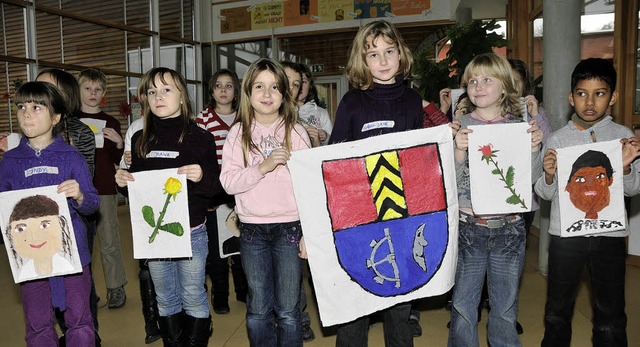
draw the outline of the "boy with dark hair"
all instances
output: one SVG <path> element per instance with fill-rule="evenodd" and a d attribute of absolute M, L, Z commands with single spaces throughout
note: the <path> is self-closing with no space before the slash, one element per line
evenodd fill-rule
<path fill-rule="evenodd" d="M 556 175 L 556 149 L 599 141 L 620 140 L 622 144 L 623 168 L 623 188 L 625 196 L 632 196 L 640 193 L 640 166 L 635 160 L 640 154 L 640 143 L 629 128 L 614 122 L 607 110 L 617 101 L 618 93 L 615 89 L 616 72 L 610 61 L 597 58 L 590 58 L 580 62 L 572 72 L 571 93 L 567 98 L 575 111 L 567 125 L 552 134 L 545 144 L 543 164 L 544 174 L 535 184 L 535 191 L 540 197 L 552 201 L 550 227 L 551 241 L 549 251 L 549 265 L 547 295 L 544 320 L 545 330 L 542 346 L 569 346 L 571 339 L 571 324 L 575 303 L 576 292 L 585 265 L 588 267 L 593 295 L 594 324 L 592 341 L 594 346 L 627 346 L 625 303 L 625 258 L 626 254 L 625 237 L 629 234 L 628 230 L 609 232 L 595 235 L 561 238 L 558 183 Z"/>
<path fill-rule="evenodd" d="M 95 217 L 96 227 L 96 233 L 100 240 L 100 249 L 103 269 L 107 291 L 107 307 L 113 309 L 123 307 L 126 301 L 124 286 L 127 282 L 120 243 L 117 209 L 118 200 L 115 179 L 116 166 L 119 165 L 123 152 L 124 142 L 121 135 L 121 126 L 119 121 L 101 110 L 100 104 L 106 92 L 107 78 L 103 73 L 95 69 L 87 69 L 80 72 L 78 79 L 82 104 L 80 118 L 87 123 L 89 119 L 104 121 L 105 126 L 101 129 L 93 129 L 96 134 L 95 168 L 94 184 L 99 193 L 100 205 Z"/>

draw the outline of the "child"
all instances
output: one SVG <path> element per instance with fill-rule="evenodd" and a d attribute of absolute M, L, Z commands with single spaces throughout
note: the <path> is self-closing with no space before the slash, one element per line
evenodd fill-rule
<path fill-rule="evenodd" d="M 472 132 L 467 126 L 489 124 L 516 123 L 524 121 L 519 115 L 519 97 L 514 82 L 512 69 L 506 59 L 494 53 L 477 55 L 466 68 L 461 83 L 466 86 L 471 112 L 459 119 L 463 126 L 456 136 L 455 156 L 460 213 L 458 262 L 452 301 L 452 315 L 449 336 L 449 346 L 478 346 L 477 319 L 482 288 L 486 275 L 489 294 L 488 342 L 494 346 L 521 346 L 516 329 L 518 286 L 524 263 L 526 235 L 522 214 L 476 215 L 471 204 L 470 194 L 468 152 L 468 134 Z M 541 173 L 540 144 L 544 135 L 533 119 L 528 130 L 531 135 L 532 185 Z"/>
<path fill-rule="evenodd" d="M 75 149 L 64 142 L 60 136 L 67 112 L 65 99 L 55 86 L 48 83 L 36 82 L 27 82 L 16 91 L 15 100 L 18 112 L 17 116 L 23 136 L 18 147 L 5 153 L 0 164 L 0 191 L 5 191 L 57 185 L 59 193 L 64 193 L 67 197 L 77 245 L 83 270 L 81 274 L 51 277 L 47 279 L 25 282 L 20 284 L 26 324 L 26 341 L 28 346 L 57 346 L 58 340 L 52 313 L 54 307 L 63 310 L 67 324 L 66 341 L 69 346 L 94 346 L 95 342 L 94 326 L 89 307 L 89 301 L 91 282 L 89 266 L 90 256 L 87 240 L 87 229 L 80 216 L 92 214 L 98 207 L 98 195 L 92 184 L 92 178 L 84 159 Z"/>
<path fill-rule="evenodd" d="M 297 98 L 298 114 L 298 121 L 305 126 L 308 132 L 316 131 L 319 141 L 319 145 L 327 145 L 332 129 L 332 122 L 327 110 L 319 106 L 320 101 L 318 97 L 318 93 L 315 85 L 311 71 L 307 65 L 303 64 L 297 64 L 302 73 L 302 84 Z M 310 135 L 311 138 L 316 137 Z"/>
<path fill-rule="evenodd" d="M 296 123 L 296 112 L 293 98 L 288 92 L 287 77 L 281 64 L 268 59 L 261 59 L 251 64 L 243 79 L 238 115 L 224 144 L 221 177 L 222 184 L 226 192 L 235 196 L 236 205 L 235 210 L 239 217 L 241 258 L 249 286 L 246 323 L 251 346 L 302 346 L 300 315 L 298 304 L 301 280 L 301 265 L 299 257 L 306 258 L 300 223 L 289 170 L 286 165 L 292 151 L 310 148 L 309 139 L 303 127 Z"/>
<path fill-rule="evenodd" d="M 206 345 L 212 330 L 205 285 L 205 266 L 208 249 L 208 241 L 205 223 L 208 200 L 219 191 L 219 169 L 215 156 L 215 142 L 212 136 L 195 124 L 186 83 L 183 77 L 173 70 L 166 68 L 152 68 L 140 80 L 141 93 L 146 95 L 144 130 L 135 133 L 131 139 L 133 146 L 132 162 L 128 171 L 119 168 L 116 174 L 116 182 L 120 188 L 126 187 L 128 182 L 135 180 L 131 172 L 172 168 L 178 168 L 178 174 L 186 174 L 191 234 L 192 257 L 179 259 L 155 259 L 147 261 L 157 296 L 160 328 L 165 345 L 180 346 L 184 343 L 195 345 Z"/>
<path fill-rule="evenodd" d="M 209 86 L 210 102 L 208 107 L 197 116 L 196 123 L 202 128 L 210 132 L 215 138 L 218 164 L 222 162 L 222 148 L 230 128 L 235 118 L 238 107 L 240 84 L 236 73 L 227 69 L 221 69 L 214 73 L 209 80 Z M 209 234 L 209 250 L 207 271 L 212 281 L 211 302 L 214 312 L 218 314 L 226 314 L 231 311 L 228 303 L 229 289 L 229 258 L 220 258 L 216 209 L 220 204 L 233 204 L 233 198 L 222 190 L 212 201 L 207 213 L 207 230 Z M 237 300 L 246 303 L 247 289 L 247 282 L 242 267 L 241 258 L 238 254 L 231 256 L 231 268 Z"/>
<path fill-rule="evenodd" d="M 560 237 L 560 224 L 558 184 L 556 174 L 556 149 L 599 141 L 619 139 L 623 144 L 623 186 L 625 197 L 640 194 L 640 173 L 636 159 L 640 152 L 638 141 L 631 130 L 614 122 L 607 110 L 617 101 L 618 93 L 615 89 L 617 74 L 611 62 L 598 58 L 589 58 L 578 63 L 571 76 L 571 93 L 568 98 L 575 111 L 567 125 L 557 131 L 547 140 L 543 162 L 544 176 L 539 178 L 535 185 L 535 190 L 541 198 L 552 201 L 549 232 L 551 236 L 549 252 L 549 268 L 544 322 L 545 330 L 542 346 L 569 346 L 571 339 L 571 323 L 575 304 L 576 292 L 585 265 L 589 268 L 593 298 L 594 321 L 592 343 L 599 346 L 627 346 L 625 303 L 625 264 L 626 250 L 625 239 L 630 230 L 624 230 L 595 235 L 564 238 Z"/>
<path fill-rule="evenodd" d="M 118 201 L 114 175 L 123 151 L 123 140 L 121 136 L 120 122 L 100 109 L 100 104 L 106 92 L 107 79 L 103 72 L 93 69 L 87 69 L 80 72 L 78 79 L 82 104 L 80 118 L 84 118 L 105 121 L 107 126 L 100 130 L 104 136 L 101 145 L 96 146 L 94 183 L 99 195 L 100 203 L 98 211 L 93 217 L 96 227 L 96 234 L 100 239 L 100 251 L 107 293 L 107 308 L 114 309 L 123 307 L 126 301 L 126 295 L 124 286 L 127 282 L 121 250 L 117 211 Z"/>
<path fill-rule="evenodd" d="M 413 59 L 411 52 L 392 23 L 382 20 L 377 20 L 367 24 L 359 30 L 352 44 L 346 73 L 350 83 L 356 88 L 346 92 L 337 109 L 334 127 L 329 140 L 329 144 L 357 140 L 388 133 L 390 133 L 423 128 L 423 101 L 418 93 L 406 86 L 405 80 L 410 74 Z M 394 346 L 413 346 L 413 333 L 409 321 L 411 303 L 403 303 L 383 311 L 385 341 Z M 338 327 L 336 346 L 367 346 L 368 337 L 369 315 Z M 440 124 L 447 124 L 445 116 Z"/>

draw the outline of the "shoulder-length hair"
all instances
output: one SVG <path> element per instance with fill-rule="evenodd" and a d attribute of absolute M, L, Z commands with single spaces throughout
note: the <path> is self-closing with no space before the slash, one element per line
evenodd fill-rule
<path fill-rule="evenodd" d="M 281 64 L 271 59 L 263 58 L 251 64 L 243 77 L 241 90 L 240 103 L 237 116 L 234 123 L 241 123 L 241 143 L 243 151 L 244 161 L 245 167 L 248 163 L 248 154 L 253 150 L 259 151 L 258 147 L 251 139 L 253 123 L 255 122 L 255 114 L 250 99 L 253 85 L 258 75 L 264 71 L 268 71 L 274 74 L 277 84 L 278 89 L 282 96 L 282 102 L 278 111 L 285 130 L 285 136 L 283 140 L 283 147 L 290 151 L 291 149 L 291 133 L 297 121 L 297 114 L 295 102 L 288 90 L 288 79 Z"/>
<path fill-rule="evenodd" d="M 217 79 L 221 76 L 228 76 L 231 78 L 233 85 L 234 97 L 232 101 L 232 110 L 237 111 L 239 104 L 240 87 L 240 83 L 237 75 L 235 72 L 228 69 L 220 69 L 214 73 L 211 77 L 208 82 L 209 88 L 209 95 L 210 99 L 209 102 L 208 107 L 216 109 L 216 102 L 214 97 L 214 93 Z"/>
<path fill-rule="evenodd" d="M 522 97 L 529 95 L 534 95 L 534 89 L 532 79 L 528 70 L 525 63 L 521 60 L 513 59 L 508 59 L 509 63 L 513 70 L 519 74 L 523 83 L 523 86 Z"/>
<path fill-rule="evenodd" d="M 349 81 L 354 87 L 362 90 L 366 90 L 371 88 L 373 84 L 373 77 L 366 63 L 366 52 L 370 48 L 367 43 L 367 38 L 372 37 L 372 43 L 379 37 L 385 40 L 387 43 L 396 45 L 399 51 L 400 57 L 400 65 L 397 75 L 401 75 L 404 79 L 410 76 L 413 60 L 412 53 L 405 43 L 402 37 L 393 24 L 384 20 L 377 20 L 369 23 L 362 27 L 358 32 L 351 45 L 349 60 L 346 67 L 346 75 Z"/>
<path fill-rule="evenodd" d="M 313 75 L 309 67 L 305 64 L 298 64 L 304 78 L 305 76 L 308 80 L 309 86 L 309 90 L 308 94 L 303 102 L 304 103 L 308 102 L 313 101 L 317 104 L 321 103 L 320 102 L 318 95 L 317 89 L 314 82 Z"/>
<path fill-rule="evenodd" d="M 475 75 L 482 74 L 494 77 L 501 81 L 503 85 L 504 92 L 499 100 L 501 117 L 509 113 L 515 116 L 521 117 L 520 104 L 520 96 L 517 91 L 512 68 L 506 58 L 494 53 L 486 53 L 475 56 L 472 60 L 466 67 L 462 77 L 461 83 L 464 88 L 468 88 L 468 81 Z M 469 112 L 475 110 L 476 106 L 470 103 Z"/>
<path fill-rule="evenodd" d="M 152 112 L 149 103 L 148 93 L 149 89 L 155 87 L 156 79 L 167 85 L 173 84 L 180 91 L 181 95 L 180 116 L 182 120 L 182 125 L 181 134 L 179 138 L 179 144 L 183 141 L 190 128 L 190 124 L 194 121 L 195 117 L 192 110 L 185 79 L 177 71 L 167 68 L 161 67 L 153 68 L 143 75 L 138 86 L 138 91 L 140 95 L 145 95 L 144 100 L 144 126 L 142 135 L 136 142 L 136 155 L 142 159 L 148 154 L 150 145 L 158 141 L 154 122 L 152 118 L 155 116 Z"/>
<path fill-rule="evenodd" d="M 15 104 L 30 102 L 45 106 L 49 111 L 52 119 L 56 114 L 60 114 L 60 119 L 57 124 L 54 125 L 52 132 L 53 138 L 64 131 L 68 111 L 67 104 L 64 97 L 57 87 L 45 82 L 27 82 L 19 87 L 15 94 L 14 99 Z"/>

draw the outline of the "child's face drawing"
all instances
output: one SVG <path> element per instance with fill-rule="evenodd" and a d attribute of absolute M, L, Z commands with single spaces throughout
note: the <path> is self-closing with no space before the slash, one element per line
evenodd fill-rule
<path fill-rule="evenodd" d="M 60 121 L 61 115 L 59 114 L 52 114 L 46 106 L 30 102 L 26 102 L 17 104 L 17 116 L 20 128 L 26 137 L 31 140 L 50 140 L 52 137 L 52 132 L 55 125 Z"/>
<path fill-rule="evenodd" d="M 579 80 L 575 88 L 569 96 L 569 102 L 574 107 L 576 115 L 585 122 L 589 124 L 596 124 L 607 112 L 609 107 L 613 105 L 617 100 L 618 95 L 617 91 L 612 93 L 608 85 L 605 81 L 598 79 Z"/>
<path fill-rule="evenodd" d="M 97 82 L 91 81 L 84 81 L 80 87 L 81 95 L 81 100 L 83 105 L 93 108 L 99 106 L 105 94 L 105 90 L 101 84 Z"/>
<path fill-rule="evenodd" d="M 473 74 L 467 83 L 467 93 L 470 101 L 479 109 L 496 108 L 500 106 L 499 104 L 504 90 L 502 81 L 495 77 L 487 75 L 483 73 L 476 74 Z"/>
<path fill-rule="evenodd" d="M 148 102 L 152 113 L 161 119 L 178 117 L 181 112 L 182 93 L 171 76 L 167 74 L 163 77 L 167 84 L 163 83 L 159 75 L 155 77 L 154 84 L 150 85 L 147 92 Z"/>
<path fill-rule="evenodd" d="M 60 219 L 55 215 L 30 218 L 11 222 L 10 227 L 10 231 L 15 251 L 23 258 L 32 259 L 37 263 L 50 263 L 54 254 L 60 252 L 62 245 L 62 227 L 60 223 Z"/>
<path fill-rule="evenodd" d="M 279 116 L 279 109 L 283 100 L 283 96 L 279 89 L 275 74 L 268 70 L 264 70 L 257 75 L 251 87 L 250 102 L 256 117 L 275 117 Z"/>
<path fill-rule="evenodd" d="M 586 213 L 585 219 L 597 219 L 600 211 L 610 204 L 610 193 L 609 188 L 613 182 L 613 177 L 609 178 L 605 168 L 601 166 L 595 167 L 583 167 L 577 170 L 572 176 L 565 189 L 569 194 L 570 199 L 575 207 Z"/>
<path fill-rule="evenodd" d="M 217 105 L 231 105 L 235 96 L 233 80 L 230 76 L 226 75 L 219 75 L 216 81 L 214 88 L 213 97 Z"/>
<path fill-rule="evenodd" d="M 399 71 L 400 63 L 400 53 L 396 43 L 388 43 L 385 36 L 379 36 L 374 39 L 372 35 L 366 38 L 366 47 L 365 60 L 375 83 L 384 84 L 391 84 L 395 83 L 395 77 Z"/>

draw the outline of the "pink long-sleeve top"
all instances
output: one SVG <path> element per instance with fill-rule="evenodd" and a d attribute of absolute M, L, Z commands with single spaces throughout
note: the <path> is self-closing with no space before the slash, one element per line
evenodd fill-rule
<path fill-rule="evenodd" d="M 286 165 L 280 165 L 263 176 L 258 167 L 271 153 L 275 149 L 283 146 L 285 131 L 284 126 L 279 119 L 268 127 L 254 121 L 252 125 L 252 141 L 258 147 L 250 152 L 247 157 L 247 165 L 245 166 L 241 141 L 241 124 L 236 124 L 231 127 L 223 148 L 220 180 L 227 193 L 235 196 L 237 214 L 242 222 L 254 224 L 281 223 L 300 220 L 293 190 L 290 172 Z M 291 151 L 300 150 L 310 148 L 310 140 L 304 128 L 297 123 L 291 133 Z"/>

